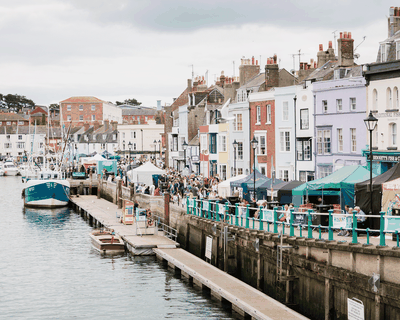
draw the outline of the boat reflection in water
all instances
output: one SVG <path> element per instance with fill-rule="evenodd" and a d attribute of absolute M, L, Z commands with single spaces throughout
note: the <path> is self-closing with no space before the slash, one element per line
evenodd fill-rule
<path fill-rule="evenodd" d="M 23 211 L 25 219 L 30 223 L 40 226 L 48 228 L 57 228 L 61 226 L 67 222 L 70 218 L 70 209 L 67 207 L 58 208 L 50 209 L 34 208 L 24 207 Z"/>

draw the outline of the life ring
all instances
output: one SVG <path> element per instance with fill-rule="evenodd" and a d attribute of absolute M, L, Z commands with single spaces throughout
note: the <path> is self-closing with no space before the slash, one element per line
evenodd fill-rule
<path fill-rule="evenodd" d="M 147 221 L 147 225 L 148 227 L 152 227 L 154 224 L 154 223 L 153 219 L 148 219 Z"/>

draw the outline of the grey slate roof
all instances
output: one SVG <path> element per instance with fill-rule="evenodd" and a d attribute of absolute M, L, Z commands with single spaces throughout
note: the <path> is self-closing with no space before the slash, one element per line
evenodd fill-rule
<path fill-rule="evenodd" d="M 157 114 L 157 110 L 153 108 L 146 107 L 140 106 L 134 106 L 122 107 L 120 106 L 122 110 L 122 115 L 133 115 L 131 116 L 150 115 L 154 116 Z"/>

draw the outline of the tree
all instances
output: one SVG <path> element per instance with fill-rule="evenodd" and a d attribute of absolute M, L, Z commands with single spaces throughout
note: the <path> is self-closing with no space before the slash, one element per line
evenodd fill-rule
<path fill-rule="evenodd" d="M 9 94 L 6 95 L 0 94 L 0 105 L 12 111 L 18 112 L 19 111 L 23 108 L 30 107 L 30 108 L 34 108 L 35 104 L 32 100 L 29 99 L 24 96 Z"/>
<path fill-rule="evenodd" d="M 49 110 L 58 109 L 59 109 L 59 104 L 55 103 L 49 105 Z"/>
<path fill-rule="evenodd" d="M 131 99 L 127 99 L 122 102 L 118 101 L 116 101 L 116 105 L 119 105 L 126 104 L 135 106 L 143 104 L 142 103 L 137 101 L 137 100 L 133 98 Z"/>

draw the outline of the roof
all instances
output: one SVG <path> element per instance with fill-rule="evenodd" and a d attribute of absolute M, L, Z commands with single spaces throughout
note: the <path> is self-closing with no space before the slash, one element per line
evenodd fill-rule
<path fill-rule="evenodd" d="M 60 102 L 61 103 L 103 103 L 104 101 L 99 99 L 95 97 L 89 96 L 78 96 L 74 97 L 71 97 L 67 99 Z"/>
<path fill-rule="evenodd" d="M 199 137 L 196 133 L 196 136 L 191 140 L 190 141 L 188 144 L 188 146 L 198 146 L 199 144 Z"/>
<path fill-rule="evenodd" d="M 338 61 L 328 61 L 322 66 L 313 71 L 309 76 L 304 79 L 309 80 L 314 79 L 317 81 L 323 81 L 330 80 L 334 78 L 334 70 L 340 69 L 347 70 L 344 74 L 340 76 L 340 79 L 362 76 L 361 66 L 357 65 L 352 66 L 348 67 L 340 66 L 339 65 Z"/>
<path fill-rule="evenodd" d="M 262 85 L 265 81 L 265 73 L 259 73 L 259 74 L 250 79 L 249 81 L 242 85 L 239 89 L 244 89 L 254 87 L 258 87 Z"/>
<path fill-rule="evenodd" d="M 35 134 L 33 133 L 47 135 L 48 132 L 50 132 L 50 137 L 60 137 L 61 135 L 61 129 L 58 127 L 51 127 L 48 129 L 46 125 L 40 125 L 36 126 L 6 126 L 0 127 L 0 134 L 16 134 L 18 131 L 18 134 Z"/>
<path fill-rule="evenodd" d="M 15 113 L 0 113 L 0 121 L 26 121 L 26 119 L 20 115 Z"/>
<path fill-rule="evenodd" d="M 130 108 L 122 108 L 122 114 L 123 116 L 132 115 L 136 115 L 134 116 L 141 115 L 151 115 L 155 116 L 157 114 L 157 110 L 153 108 L 137 106 L 134 107 L 130 106 Z"/>

